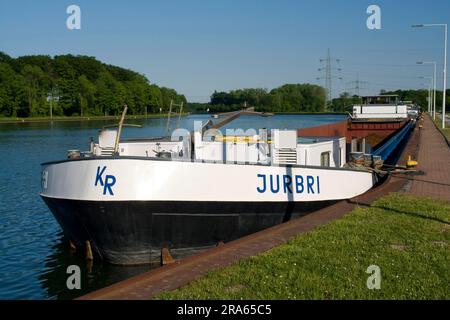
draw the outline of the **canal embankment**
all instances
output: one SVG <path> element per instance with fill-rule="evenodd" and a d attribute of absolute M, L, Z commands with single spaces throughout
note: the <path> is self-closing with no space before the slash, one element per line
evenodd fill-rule
<path fill-rule="evenodd" d="M 174 291 L 162 293 L 153 298 L 160 299 L 199 299 L 262 300 L 309 299 L 327 300 L 334 299 L 447 299 L 450 294 L 450 269 L 449 265 L 450 257 L 450 202 L 446 202 L 398 193 L 392 193 L 369 204 L 361 203 L 349 214 L 340 219 L 318 227 L 312 231 L 294 237 L 286 243 L 259 255 L 241 260 L 226 268 L 216 270 Z M 380 271 L 379 289 L 369 290 L 366 282 L 376 268 Z"/>
<path fill-rule="evenodd" d="M 41 123 L 64 122 L 89 121 L 119 121 L 121 116 L 72 116 L 63 117 L 65 116 L 47 117 L 39 117 L 17 118 L 12 117 L 8 118 L 0 118 L 0 124 Z M 125 120 L 152 119 L 163 118 L 167 118 L 168 114 L 161 113 L 161 114 L 134 115 L 127 115 Z M 172 114 L 171 117 L 178 117 L 180 114 Z M 182 116 L 186 116 L 190 113 L 182 113 Z"/>

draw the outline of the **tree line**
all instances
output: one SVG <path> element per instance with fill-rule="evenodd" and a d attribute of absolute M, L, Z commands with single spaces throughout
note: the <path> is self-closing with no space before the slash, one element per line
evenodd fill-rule
<path fill-rule="evenodd" d="M 211 96 L 210 102 L 205 104 L 189 104 L 190 109 L 194 112 L 204 112 L 209 109 L 210 112 L 227 112 L 241 109 L 246 106 L 253 107 L 258 111 L 265 112 L 322 112 L 326 111 L 326 92 L 322 87 L 311 84 L 286 84 L 271 90 L 260 88 L 253 88 L 232 90 L 228 92 L 219 92 L 215 91 Z"/>
<path fill-rule="evenodd" d="M 398 95 L 401 101 L 412 101 L 417 104 L 422 108 L 422 111 L 426 111 L 428 104 L 428 89 L 420 89 L 418 90 L 402 90 L 390 91 L 382 90 L 380 94 L 393 94 Z M 436 111 L 442 111 L 443 90 L 436 90 Z M 446 105 L 448 104 L 450 96 L 450 89 L 446 89 Z"/>
<path fill-rule="evenodd" d="M 330 102 L 326 103 L 326 91 L 323 87 L 312 84 L 286 84 L 271 90 L 260 88 L 237 89 L 226 92 L 213 92 L 208 103 L 187 103 L 186 98 L 172 89 L 158 86 L 150 82 L 145 76 L 133 71 L 100 62 L 93 57 L 68 55 L 61 55 L 53 57 L 45 55 L 36 55 L 13 58 L 0 51 L 0 116 L 11 117 L 49 116 L 51 111 L 54 116 L 76 116 L 119 115 L 124 105 L 128 105 L 130 114 L 138 114 L 167 112 L 171 100 L 177 104 L 182 102 L 186 105 L 185 111 L 195 113 L 235 111 L 246 107 L 254 107 L 257 111 L 294 113 L 299 112 L 350 112 L 351 106 L 360 103 L 360 97 L 344 92 Z M 403 101 L 412 101 L 426 109 L 427 104 L 428 90 L 406 90 L 388 91 L 382 90 L 380 94 L 398 94 Z M 442 91 L 438 91 L 436 101 L 438 111 L 442 108 Z"/>
<path fill-rule="evenodd" d="M 209 103 L 193 103 L 188 105 L 192 112 L 224 112 L 233 111 L 241 109 L 245 106 L 250 107 L 255 107 L 256 111 L 271 112 L 304 112 L 308 113 L 321 112 L 337 112 L 339 113 L 352 112 L 352 106 L 361 103 L 361 97 L 357 95 L 353 95 L 348 92 L 343 92 L 337 97 L 326 103 L 326 93 L 325 89 L 319 86 L 310 84 L 287 84 L 271 90 L 258 88 L 254 89 L 240 89 L 227 92 L 213 92 Z M 426 109 L 428 104 L 428 90 L 419 89 L 417 90 L 401 90 L 391 91 L 381 90 L 380 94 L 398 95 L 400 101 L 410 101 L 422 107 L 422 111 Z M 442 109 L 442 91 L 436 91 L 436 107 L 438 111 Z M 447 101 L 450 101 L 450 88 L 447 92 Z"/>
<path fill-rule="evenodd" d="M 119 115 L 126 103 L 130 114 L 136 114 L 155 113 L 160 111 L 167 112 L 171 99 L 176 103 L 187 102 L 185 97 L 179 94 L 173 89 L 158 86 L 149 82 L 145 76 L 133 71 L 103 63 L 92 57 L 85 56 L 63 55 L 52 57 L 45 55 L 36 55 L 13 58 L 4 53 L 0 52 L 0 116 L 13 117 L 50 116 L 50 108 L 54 116 Z"/>

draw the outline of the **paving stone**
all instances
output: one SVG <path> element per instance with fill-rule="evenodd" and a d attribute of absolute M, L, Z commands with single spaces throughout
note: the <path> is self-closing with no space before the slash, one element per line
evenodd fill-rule
<path fill-rule="evenodd" d="M 429 116 L 424 116 L 424 125 L 420 137 L 420 141 L 418 155 L 418 159 L 419 164 L 417 169 L 425 172 L 425 176 L 418 176 L 413 179 L 409 192 L 414 195 L 428 197 L 450 201 L 450 149 L 441 133 L 437 129 Z"/>

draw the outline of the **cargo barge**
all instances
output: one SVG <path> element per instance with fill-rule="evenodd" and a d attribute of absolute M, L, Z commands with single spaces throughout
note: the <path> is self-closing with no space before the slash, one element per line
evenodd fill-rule
<path fill-rule="evenodd" d="M 98 256 L 111 263 L 125 265 L 149 263 L 160 259 L 162 248 L 168 248 L 176 259 L 215 245 L 235 239 L 309 213 L 340 200 L 352 198 L 364 193 L 377 183 L 380 177 L 372 168 L 348 166 L 346 162 L 347 146 L 345 136 L 309 137 L 298 136 L 297 130 L 259 130 L 257 134 L 242 136 L 223 136 L 219 130 L 221 125 L 247 112 L 236 112 L 217 124 L 210 121 L 197 127 L 193 132 L 179 132 L 169 138 L 120 140 L 123 118 L 117 130 L 100 130 L 98 142 L 91 142 L 89 152 L 70 151 L 67 159 L 42 164 L 42 197 L 69 238 L 78 246 L 83 246 L 87 241 Z M 405 135 L 392 137 L 392 146 L 402 143 Z"/>

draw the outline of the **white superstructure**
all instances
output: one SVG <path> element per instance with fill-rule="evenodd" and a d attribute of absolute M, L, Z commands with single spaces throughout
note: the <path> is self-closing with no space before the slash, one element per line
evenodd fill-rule
<path fill-rule="evenodd" d="M 156 139 L 146 139 L 126 140 L 119 143 L 119 156 L 132 156 L 154 158 L 168 157 L 173 160 L 184 161 L 223 163 L 232 164 L 301 165 L 306 166 L 341 167 L 345 164 L 346 150 L 345 137 L 297 137 L 297 130 L 271 130 L 271 138 L 268 138 L 266 130 L 261 130 L 260 134 L 251 136 L 226 136 L 218 135 L 205 137 L 200 130 L 193 133 L 193 142 L 190 135 L 186 135 L 183 139 L 176 138 Z M 96 156 L 108 156 L 112 155 L 117 134 L 117 130 L 102 130 L 99 134 L 99 143 L 92 143 L 90 153 Z"/>
<path fill-rule="evenodd" d="M 362 97 L 361 104 L 353 106 L 352 119 L 404 119 L 408 118 L 408 105 L 401 102 L 399 102 L 398 96 L 394 95 L 384 95 L 380 96 L 374 96 Z"/>

